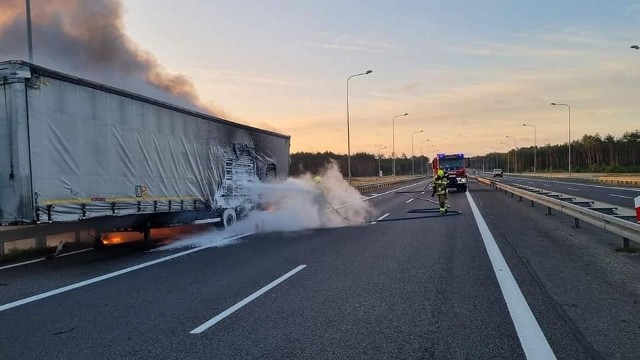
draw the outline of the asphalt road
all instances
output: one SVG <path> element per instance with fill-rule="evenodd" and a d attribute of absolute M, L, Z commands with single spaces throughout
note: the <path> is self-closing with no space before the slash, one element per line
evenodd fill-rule
<path fill-rule="evenodd" d="M 223 232 L 210 232 L 211 247 L 144 252 L 135 244 L 89 252 L 23 266 L 0 270 L 0 359 L 73 359 L 100 358 L 127 359 L 296 359 L 307 358 L 330 359 L 524 359 L 526 350 L 531 358 L 622 358 L 639 358 L 640 352 L 640 291 L 640 258 L 614 252 L 617 240 L 596 228 L 571 229 L 572 220 L 559 215 L 546 216 L 543 209 L 532 208 L 479 184 L 470 184 L 470 192 L 488 229 L 481 232 L 466 193 L 450 194 L 451 209 L 461 215 L 436 216 L 422 210 L 436 207 L 417 185 L 370 199 L 378 212 L 375 224 L 329 229 L 247 235 L 221 247 Z M 493 238 L 498 246 L 493 248 L 488 237 Z M 547 342 L 552 353 L 542 351 Z M 509 273 L 516 282 L 509 284 Z M 507 264 L 498 262 L 502 255 Z"/>
<path fill-rule="evenodd" d="M 640 196 L 640 188 L 622 187 L 594 184 L 586 184 L 578 182 L 560 181 L 530 177 L 511 177 L 507 175 L 501 181 L 510 184 L 518 184 L 535 187 L 546 190 L 589 199 L 622 207 L 632 209 L 634 208 L 634 198 Z"/>

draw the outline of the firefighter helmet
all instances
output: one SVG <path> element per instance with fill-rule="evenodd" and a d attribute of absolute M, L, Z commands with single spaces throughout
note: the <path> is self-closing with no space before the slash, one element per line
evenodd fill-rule
<path fill-rule="evenodd" d="M 439 169 L 437 173 L 437 175 L 441 177 L 444 176 L 444 171 L 443 169 Z"/>

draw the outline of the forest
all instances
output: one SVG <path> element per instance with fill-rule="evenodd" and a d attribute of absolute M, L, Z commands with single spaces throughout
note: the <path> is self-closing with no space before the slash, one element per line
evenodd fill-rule
<path fill-rule="evenodd" d="M 640 173 L 640 129 L 632 132 L 625 132 L 621 137 L 616 138 L 611 135 L 602 136 L 598 134 L 592 135 L 585 135 L 581 138 L 571 142 L 571 172 L 608 173 Z M 507 153 L 499 153 L 495 152 L 481 156 L 475 156 L 470 159 L 472 168 L 489 170 L 493 168 L 501 168 L 505 171 L 512 172 L 525 172 L 532 172 L 534 168 L 534 147 L 530 146 L 511 150 Z M 536 172 L 559 172 L 568 171 L 569 157 L 569 146 L 566 144 L 537 146 L 536 152 Z"/>
<path fill-rule="evenodd" d="M 626 132 L 618 138 L 611 135 L 602 136 L 597 133 L 593 135 L 585 135 L 581 138 L 571 142 L 571 172 L 618 173 L 640 173 L 640 130 Z M 532 172 L 534 168 L 534 145 L 511 150 L 503 153 L 496 152 L 469 158 L 471 168 L 490 170 L 498 167 L 509 172 Z M 320 153 L 299 152 L 291 154 L 290 174 L 294 176 L 308 172 L 316 175 L 332 160 L 338 163 L 343 176 L 347 177 L 347 155 L 324 152 Z M 536 148 L 536 172 L 568 172 L 568 143 L 555 145 L 547 144 Z M 352 177 L 361 177 L 378 176 L 379 168 L 384 176 L 392 175 L 392 159 L 383 155 L 379 160 L 376 154 L 357 153 L 351 156 Z M 415 156 L 413 160 L 405 154 L 400 154 L 396 160 L 396 175 L 426 174 L 431 160 L 425 156 Z"/>

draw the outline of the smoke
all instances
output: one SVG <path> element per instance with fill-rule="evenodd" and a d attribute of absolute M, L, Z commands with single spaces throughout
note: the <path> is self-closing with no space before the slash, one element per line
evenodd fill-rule
<path fill-rule="evenodd" d="M 201 101 L 192 82 L 184 76 L 167 72 L 152 54 L 143 50 L 126 35 L 124 29 L 122 1 L 118 0 L 32 0 L 31 4 L 34 63 L 145 95 L 182 106 L 224 117 L 223 111 Z M 2 0 L 2 9 L 0 13 L 0 60 L 26 59 L 27 52 L 25 4 L 24 0 Z"/>
<path fill-rule="evenodd" d="M 329 228 L 361 225 L 373 220 L 376 211 L 371 204 L 363 199 L 359 192 L 352 187 L 342 176 L 336 163 L 332 162 L 319 174 L 322 178 L 321 186 L 313 181 L 314 176 L 308 173 L 295 178 L 291 178 L 279 183 L 255 183 L 249 184 L 254 201 L 262 204 L 263 209 L 251 211 L 246 218 L 239 221 L 229 229 L 222 231 L 210 231 L 186 238 L 158 249 L 164 250 L 188 247 L 215 246 L 224 246 L 236 243 L 224 240 L 242 234 L 261 233 L 283 231 L 295 231 L 308 229 Z"/>
<path fill-rule="evenodd" d="M 254 211 L 238 225 L 257 232 L 288 231 L 316 228 L 351 226 L 364 224 L 374 216 L 375 210 L 369 202 L 363 201 L 361 194 L 349 184 L 342 176 L 336 163 L 332 161 L 319 175 L 322 179 L 320 184 L 316 184 L 313 180 L 312 175 L 308 173 L 296 178 L 290 178 L 281 183 L 259 183 L 253 185 L 253 190 L 257 197 L 258 201 L 267 208 L 263 211 Z"/>

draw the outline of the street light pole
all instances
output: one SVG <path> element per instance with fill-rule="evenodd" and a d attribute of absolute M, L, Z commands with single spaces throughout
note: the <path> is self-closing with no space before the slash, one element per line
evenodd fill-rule
<path fill-rule="evenodd" d="M 348 148 L 348 181 L 351 185 L 351 163 L 350 140 L 350 125 L 349 116 L 350 118 L 349 111 L 349 80 L 354 77 L 371 74 L 373 70 L 367 70 L 366 72 L 352 75 L 348 77 L 346 82 L 347 86 L 346 97 L 347 121 L 347 126 Z"/>
<path fill-rule="evenodd" d="M 420 130 L 412 133 L 412 176 L 415 177 L 415 164 L 414 157 L 415 159 L 414 152 L 414 135 L 418 133 L 422 133 L 423 131 L 424 130 Z"/>
<path fill-rule="evenodd" d="M 28 50 L 29 62 L 33 64 L 33 58 L 32 37 L 31 15 L 31 13 L 30 0 L 26 0 L 25 3 L 26 9 L 27 31 Z"/>
<path fill-rule="evenodd" d="M 510 152 L 507 148 L 507 162 L 506 170 L 507 174 L 509 172 L 510 160 Z M 503 143 L 505 142 L 500 142 L 501 145 L 507 145 L 508 148 L 508 144 Z M 496 157 L 497 159 L 497 156 Z M 497 163 L 497 160 L 496 161 Z"/>
<path fill-rule="evenodd" d="M 420 146 L 421 164 L 421 174 L 424 175 L 425 175 L 424 170 L 424 156 L 422 148 L 422 144 L 431 140 L 428 139 L 426 140 L 424 140 L 420 141 Z"/>
<path fill-rule="evenodd" d="M 507 135 L 506 137 L 508 138 L 512 138 L 514 141 L 514 173 L 517 173 L 517 142 L 516 137 L 511 136 Z"/>
<path fill-rule="evenodd" d="M 537 157 L 536 151 L 537 149 L 537 129 L 535 125 L 527 124 L 523 124 L 523 126 L 528 127 L 533 127 L 534 129 L 534 173 L 536 173 Z"/>
<path fill-rule="evenodd" d="M 378 176 L 382 177 L 381 170 L 381 156 L 380 151 L 381 149 L 385 149 L 388 147 L 384 146 L 383 148 L 381 144 L 377 145 L 376 144 L 378 151 L 378 162 L 379 168 L 378 166 L 379 171 L 378 172 Z"/>
<path fill-rule="evenodd" d="M 397 115 L 392 118 L 392 145 L 393 165 L 393 172 L 394 180 L 396 177 L 396 163 L 395 142 L 395 120 L 397 117 L 408 116 L 408 112 L 403 114 Z"/>
<path fill-rule="evenodd" d="M 571 108 L 569 104 L 561 103 L 551 103 L 551 105 L 556 106 L 566 106 L 568 109 L 568 133 L 569 137 L 568 148 L 568 164 L 569 176 L 571 176 Z"/>

